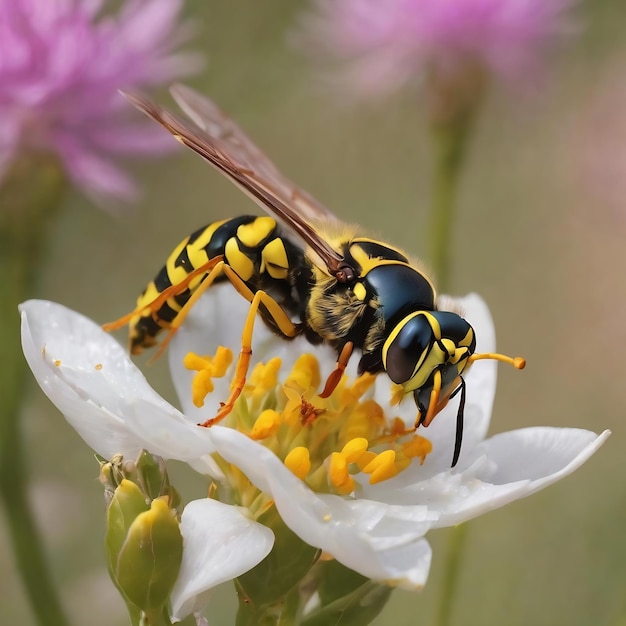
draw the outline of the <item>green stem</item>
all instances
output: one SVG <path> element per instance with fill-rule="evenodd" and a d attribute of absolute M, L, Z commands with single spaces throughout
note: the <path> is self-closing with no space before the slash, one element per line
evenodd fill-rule
<path fill-rule="evenodd" d="M 27 377 L 19 339 L 20 326 L 17 305 L 29 295 L 36 271 L 50 213 L 59 205 L 63 186 L 55 163 L 52 167 L 49 162 L 20 161 L 13 169 L 0 193 L 0 498 L 3 505 L 18 570 L 37 621 L 41 626 L 63 626 L 68 623 L 52 581 L 34 516 L 28 501 L 28 478 L 26 468 L 26 458 L 21 435 L 20 406 Z"/>
<path fill-rule="evenodd" d="M 465 523 L 451 529 L 451 535 L 448 548 L 448 552 L 444 568 L 443 586 L 437 613 L 437 626 L 448 626 L 452 623 L 451 621 L 453 602 L 457 592 L 460 572 L 468 531 L 468 525 Z"/>
<path fill-rule="evenodd" d="M 162 608 L 147 612 L 141 614 L 140 623 L 139 621 L 140 626 L 172 626 L 167 607 L 162 607 Z"/>
<path fill-rule="evenodd" d="M 448 120 L 433 123 L 432 129 L 435 157 L 435 163 L 429 231 L 430 261 L 436 277 L 439 290 L 444 292 L 450 288 L 450 270 L 453 247 L 452 234 L 456 204 L 458 183 L 463 163 L 467 141 L 471 127 L 472 114 L 468 112 Z"/>
<path fill-rule="evenodd" d="M 439 110 L 435 109 L 431 128 L 434 146 L 435 164 L 430 221 L 430 258 L 440 292 L 450 292 L 450 270 L 454 248 L 453 232 L 459 181 L 476 111 L 481 101 L 485 84 L 483 72 L 479 71 L 469 73 L 458 83 L 437 82 L 437 76 L 433 73 L 436 98 L 435 102 L 440 105 Z M 437 613 L 437 626 L 449 626 L 467 537 L 467 528 L 465 524 L 452 529 L 443 576 L 443 586 Z"/>
<path fill-rule="evenodd" d="M 296 626 L 298 623 L 299 604 L 296 590 L 295 594 L 289 594 L 282 600 L 274 604 L 269 605 L 257 606 L 242 594 L 242 590 L 237 584 L 236 586 L 240 601 L 236 619 L 236 626 Z"/>

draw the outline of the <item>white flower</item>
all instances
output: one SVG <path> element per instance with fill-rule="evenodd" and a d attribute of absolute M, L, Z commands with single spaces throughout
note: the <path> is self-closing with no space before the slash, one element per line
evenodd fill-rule
<path fill-rule="evenodd" d="M 349 495 L 317 492 L 295 475 L 269 447 L 234 428 L 219 425 L 208 429 L 195 425 L 213 416 L 219 401 L 227 397 L 229 378 L 217 379 L 205 407 L 199 409 L 192 405 L 189 389 L 193 374 L 182 367 L 182 357 L 192 350 L 211 354 L 220 344 L 238 350 L 247 303 L 227 285 L 217 285 L 196 306 L 170 346 L 170 366 L 183 408 L 183 414 L 162 399 L 149 385 L 115 340 L 87 319 L 57 304 L 33 300 L 21 305 L 24 353 L 41 387 L 88 444 L 107 459 L 117 452 L 133 458 L 142 447 L 161 457 L 182 460 L 219 480 L 229 463 L 239 468 L 276 506 L 285 523 L 306 542 L 332 555 L 341 563 L 367 577 L 406 588 L 420 588 L 427 580 L 432 550 L 424 536 L 429 529 L 457 524 L 530 494 L 573 472 L 598 449 L 610 434 L 575 429 L 534 427 L 508 432 L 486 439 L 495 389 L 496 363 L 479 360 L 468 374 L 463 448 L 457 466 L 451 470 L 456 411 L 453 401 L 424 432 L 434 448 L 422 465 L 415 461 L 397 475 L 372 485 L 363 471 L 355 475 L 355 488 Z M 277 356 L 283 360 L 282 373 L 288 372 L 302 352 L 315 352 L 325 375 L 334 367 L 335 356 L 327 348 L 314 348 L 304 340 L 289 342 L 275 339 L 260 321 L 255 327 L 254 362 Z M 480 298 L 472 294 L 459 303 L 477 333 L 479 351 L 494 351 L 494 330 L 488 311 Z M 376 378 L 374 397 L 387 416 L 399 415 L 408 423 L 413 423 L 415 409 L 410 401 L 396 408 L 389 407 L 389 384 L 384 374 Z M 233 546 L 242 567 L 252 567 L 243 548 L 239 554 Z M 261 531 L 250 521 L 248 542 L 253 533 Z M 192 593 L 201 593 L 198 584 Z"/>

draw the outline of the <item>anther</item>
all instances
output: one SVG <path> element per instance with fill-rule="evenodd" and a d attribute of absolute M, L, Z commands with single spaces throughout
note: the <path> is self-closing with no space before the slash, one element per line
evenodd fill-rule
<path fill-rule="evenodd" d="M 281 418 L 279 413 L 271 409 L 265 409 L 256 420 L 249 435 L 253 440 L 262 440 L 274 434 L 278 429 L 281 423 Z"/>
<path fill-rule="evenodd" d="M 305 446 L 298 446 L 290 451 L 287 455 L 284 461 L 285 466 L 295 475 L 302 480 L 304 480 L 311 470 L 310 452 Z"/>
<path fill-rule="evenodd" d="M 291 387 L 295 387 L 301 390 L 317 389 L 321 381 L 318 360 L 312 355 L 306 352 L 298 358 L 284 384 L 284 386 Z"/>
<path fill-rule="evenodd" d="M 343 495 L 351 493 L 354 489 L 355 483 L 348 471 L 348 464 L 346 458 L 340 452 L 335 452 L 330 455 L 328 470 L 328 475 L 331 485 L 335 488 L 337 492 Z"/>
<path fill-rule="evenodd" d="M 412 439 L 401 446 L 402 453 L 409 458 L 420 458 L 420 464 L 424 463 L 426 456 L 432 452 L 432 443 L 427 439 L 416 434 Z"/>
<path fill-rule="evenodd" d="M 357 463 L 364 452 L 366 452 L 369 444 L 367 439 L 362 437 L 358 437 L 349 441 L 342 449 L 341 453 L 348 463 Z"/>
<path fill-rule="evenodd" d="M 366 473 L 370 474 L 370 484 L 376 484 L 393 477 L 398 474 L 398 469 L 395 463 L 396 459 L 396 454 L 394 450 L 386 450 L 376 456 L 363 470 Z"/>
<path fill-rule="evenodd" d="M 197 408 L 204 406 L 204 400 L 208 394 L 214 390 L 214 386 L 212 382 L 212 373 L 208 370 L 200 370 L 194 377 L 191 384 L 192 401 Z"/>

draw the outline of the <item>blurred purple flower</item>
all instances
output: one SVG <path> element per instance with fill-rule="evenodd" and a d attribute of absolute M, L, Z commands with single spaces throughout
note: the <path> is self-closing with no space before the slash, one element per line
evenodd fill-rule
<path fill-rule="evenodd" d="M 161 154 L 170 149 L 171 141 L 152 124 L 141 120 L 118 92 L 120 88 L 143 89 L 152 88 L 197 71 L 202 63 L 198 54 L 176 52 L 176 48 L 191 36 L 190 23 L 178 22 L 184 0 L 126 0 L 115 13 L 105 7 L 107 0 L 0 0 L 0 183 L 13 159 L 22 152 L 43 152 L 57 155 L 71 181 L 91 196 L 132 200 L 138 193 L 133 181 L 115 164 L 115 157 Z"/>
<path fill-rule="evenodd" d="M 558 37 L 566 33 L 570 25 L 565 13 L 574 0 L 314 0 L 313 10 L 303 17 L 299 36 L 304 47 L 313 57 L 342 62 L 344 71 L 340 77 L 351 89 L 368 96 L 384 95 L 411 82 L 422 82 L 434 71 L 437 75 L 437 81 L 454 82 L 462 73 L 479 71 L 513 83 L 534 76 L 541 67 L 543 54 Z"/>

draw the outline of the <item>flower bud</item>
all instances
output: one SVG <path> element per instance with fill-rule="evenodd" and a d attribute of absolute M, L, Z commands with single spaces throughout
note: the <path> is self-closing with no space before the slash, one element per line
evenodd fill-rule
<path fill-rule="evenodd" d="M 152 501 L 150 509 L 139 514 L 131 524 L 123 545 L 119 551 L 114 562 L 115 567 L 112 572 L 116 579 L 116 583 L 127 599 L 145 612 L 161 608 L 168 602 L 170 594 L 177 579 L 182 559 L 183 540 L 175 514 L 168 506 L 165 498 L 159 498 Z"/>
<path fill-rule="evenodd" d="M 180 532 L 178 509 L 182 507 L 179 495 L 171 486 L 162 460 L 142 451 L 136 462 L 124 462 L 121 457 L 116 457 L 109 463 L 101 462 L 100 479 L 105 488 L 105 498 L 108 504 L 106 538 L 105 543 L 110 576 L 131 610 L 139 610 L 145 613 L 160 609 L 168 603 L 170 594 L 177 579 L 182 558 L 182 536 Z"/>

